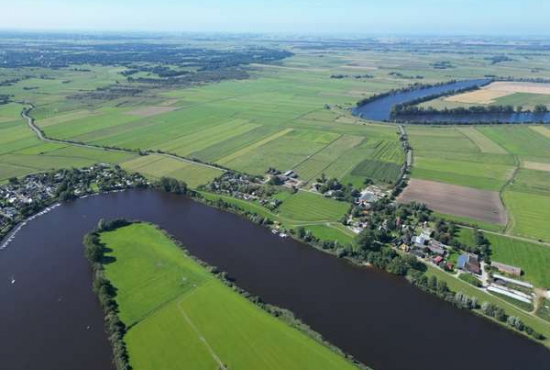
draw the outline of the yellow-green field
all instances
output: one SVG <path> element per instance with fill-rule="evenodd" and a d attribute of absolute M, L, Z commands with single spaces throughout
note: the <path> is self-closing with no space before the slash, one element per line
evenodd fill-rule
<path fill-rule="evenodd" d="M 231 369 L 271 369 L 275 370 L 300 369 L 326 369 L 351 370 L 356 368 L 342 357 L 299 331 L 270 315 L 225 285 L 188 256 L 158 229 L 149 224 L 134 224 L 114 231 L 102 233 L 101 240 L 110 249 L 109 256 L 115 258 L 114 262 L 105 265 L 105 275 L 117 289 L 116 300 L 119 306 L 121 320 L 130 328 L 125 337 L 129 353 L 131 366 L 136 370 L 178 369 L 205 370 L 224 368 Z"/>

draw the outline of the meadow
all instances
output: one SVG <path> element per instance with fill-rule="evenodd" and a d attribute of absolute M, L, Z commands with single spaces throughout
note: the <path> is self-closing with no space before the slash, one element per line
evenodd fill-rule
<path fill-rule="evenodd" d="M 295 220 L 308 221 L 339 221 L 351 206 L 345 202 L 341 202 L 327 198 L 321 195 L 304 191 L 300 191 L 295 194 L 284 201 L 279 210 L 282 217 L 290 218 Z"/>
<path fill-rule="evenodd" d="M 105 264 L 105 275 L 117 289 L 116 299 L 120 309 L 119 316 L 130 329 L 124 339 L 127 344 L 131 366 L 136 370 L 159 369 L 190 369 L 205 370 L 218 368 L 237 369 L 356 369 L 351 363 L 301 332 L 272 316 L 225 285 L 192 259 L 160 230 L 150 224 L 135 224 L 101 234 L 101 240 L 110 249 L 109 256 L 115 258 L 114 262 Z"/>

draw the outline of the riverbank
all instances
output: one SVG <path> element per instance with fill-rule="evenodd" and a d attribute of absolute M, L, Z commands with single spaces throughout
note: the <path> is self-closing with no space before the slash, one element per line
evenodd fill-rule
<path fill-rule="evenodd" d="M 275 369 L 353 369 L 352 364 L 343 359 L 342 353 L 322 340 L 320 336 L 295 318 L 290 312 L 265 304 L 259 299 L 240 289 L 223 273 L 190 256 L 175 239 L 151 224 L 122 222 L 111 224 L 104 222 L 100 223 L 99 229 L 85 238 L 87 254 L 96 271 L 94 286 L 109 318 L 116 312 L 125 326 L 119 333 L 124 335 L 123 342 L 113 343 L 114 348 L 128 348 L 128 353 L 115 354 L 116 363 L 126 366 L 123 359 L 127 357 L 133 368 L 146 369 L 171 368 L 176 363 L 199 369 L 206 368 L 209 363 L 222 369 L 236 368 L 249 369 L 269 367 Z M 161 336 L 155 329 L 159 324 L 178 328 L 178 332 L 162 332 Z M 107 328 L 117 327 L 110 318 L 108 322 Z M 114 289 L 105 288 L 108 280 Z M 253 351 L 255 356 L 242 356 Z M 282 354 L 273 359 L 273 354 L 278 352 Z M 118 337 L 117 333 L 111 333 L 111 337 Z M 179 346 L 178 342 L 185 342 L 185 346 Z M 159 274 L 163 276 L 163 281 L 158 280 Z M 104 295 L 117 291 L 116 295 Z M 256 350 L 249 346 L 252 341 Z M 133 292 L 131 296 L 127 294 L 129 290 Z M 187 347 L 190 351 L 180 350 Z M 313 340 L 320 341 L 317 345 Z"/>
<path fill-rule="evenodd" d="M 84 370 L 109 369 L 112 353 L 103 328 L 103 314 L 90 287 L 92 277 L 81 249 L 73 246 L 81 244 L 82 236 L 97 225 L 100 218 L 113 219 L 120 218 L 144 220 L 161 226 L 184 244 L 191 254 L 229 274 L 239 286 L 271 304 L 291 310 L 304 322 L 340 348 L 377 370 L 391 370 L 398 368 L 437 370 L 449 355 L 449 348 L 478 352 L 475 364 L 479 368 L 492 368 L 496 366 L 526 365 L 533 370 L 546 370 L 542 365 L 550 362 L 550 354 L 548 350 L 465 311 L 457 309 L 438 298 L 422 292 L 403 279 L 372 268 L 361 268 L 288 238 L 283 239 L 241 217 L 209 207 L 182 196 L 149 190 L 131 190 L 81 199 L 68 203 L 27 225 L 0 258 L 0 269 L 8 276 L 17 275 L 17 282 L 14 286 L 0 279 L 0 296 L 13 304 L 0 306 L 1 339 L 10 342 L 10 348 L 0 348 L 3 363 L 15 370 L 30 368 L 53 370 L 78 367 Z M 51 322 L 64 323 L 63 330 L 51 330 Z M 447 370 L 460 370 L 461 363 L 450 363 Z M 418 356 L 419 351 L 431 347 L 430 356 Z M 33 356 L 21 357 L 22 351 L 33 352 Z M 57 232 L 60 224 L 65 226 L 63 234 Z M 41 315 L 36 315 L 36 305 L 41 306 Z M 394 348 L 399 348 L 399 356 L 395 356 Z M 36 304 L 26 305 L 30 298 Z"/>
<path fill-rule="evenodd" d="M 514 107 L 504 106 L 472 107 L 468 109 L 459 108 L 438 110 L 433 108 L 418 107 L 419 104 L 439 98 L 462 93 L 478 89 L 493 82 L 494 80 L 486 78 L 451 82 L 433 85 L 418 85 L 396 90 L 389 93 L 377 95 L 359 102 L 357 107 L 351 111 L 354 115 L 366 120 L 416 125 L 473 125 L 550 123 L 550 115 L 547 108 L 540 107 L 532 111 L 516 111 Z"/>

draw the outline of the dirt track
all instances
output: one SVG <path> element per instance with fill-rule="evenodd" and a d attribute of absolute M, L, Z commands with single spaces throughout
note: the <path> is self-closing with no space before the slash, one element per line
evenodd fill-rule
<path fill-rule="evenodd" d="M 398 199 L 398 203 L 409 203 L 414 201 L 426 204 L 429 208 L 437 212 L 447 214 L 470 218 L 476 220 L 503 225 L 507 224 L 507 217 L 506 210 L 499 196 L 499 192 L 481 190 L 460 186 L 447 184 L 431 181 L 411 179 L 407 187 Z"/>

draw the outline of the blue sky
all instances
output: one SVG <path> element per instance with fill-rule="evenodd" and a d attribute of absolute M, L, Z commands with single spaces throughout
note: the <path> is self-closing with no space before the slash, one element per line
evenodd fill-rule
<path fill-rule="evenodd" d="M 270 0 L 201 0 L 197 1 L 173 0 L 0 0 L 0 28 L 9 29 L 129 30 L 142 31 L 241 32 L 312 33 L 395 34 L 433 34 L 550 35 L 550 0 Z"/>

